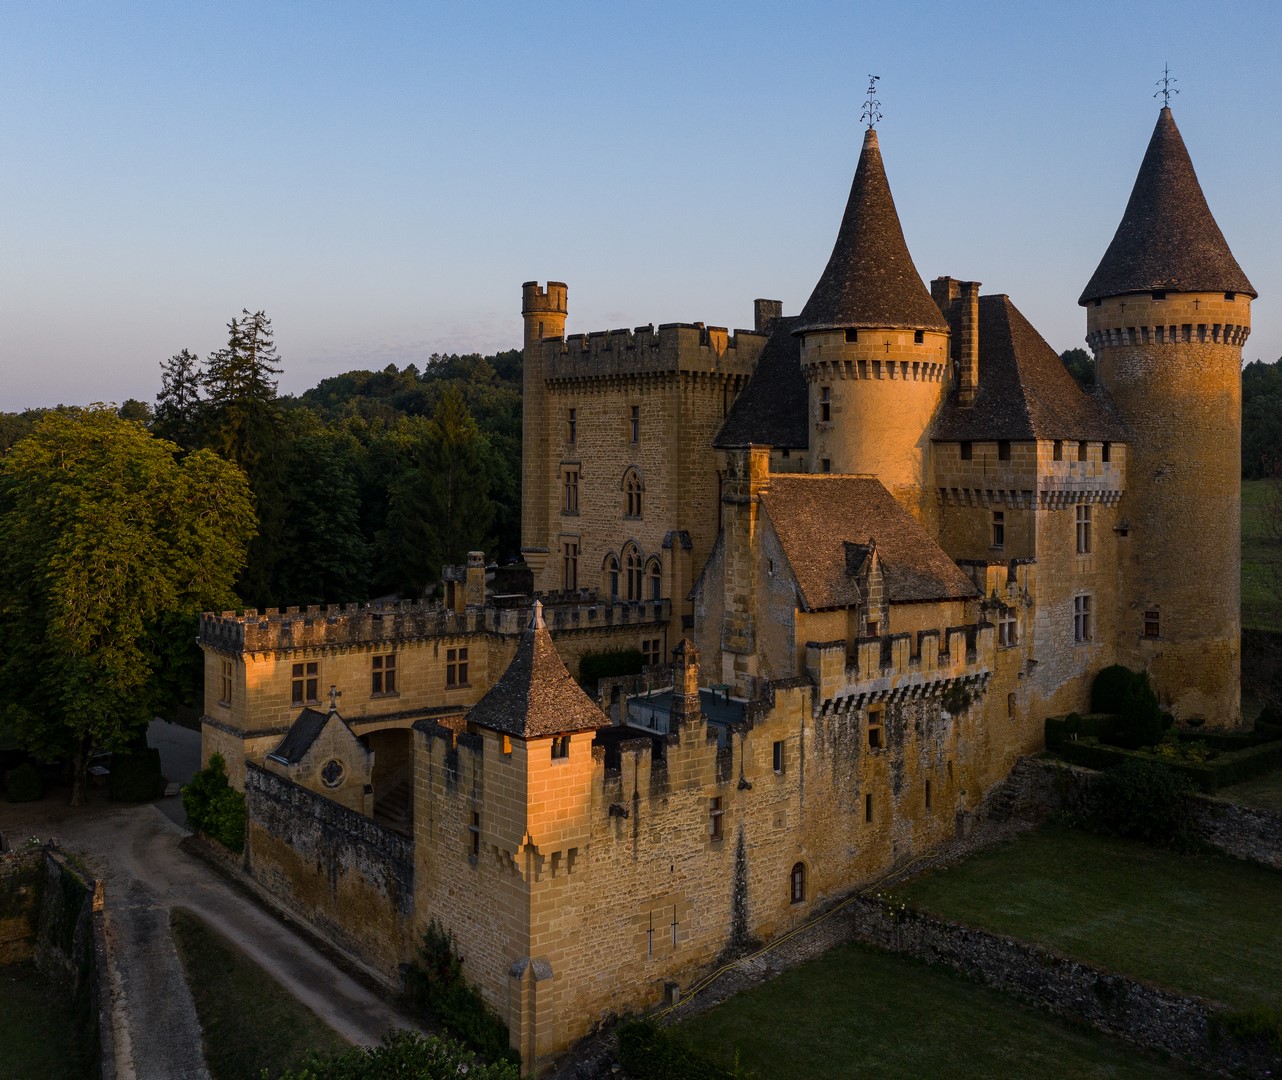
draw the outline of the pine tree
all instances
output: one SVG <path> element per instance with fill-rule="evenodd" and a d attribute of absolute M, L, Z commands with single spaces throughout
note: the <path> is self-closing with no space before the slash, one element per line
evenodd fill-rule
<path fill-rule="evenodd" d="M 186 450 L 192 450 L 197 446 L 200 432 L 203 403 L 200 396 L 203 378 L 199 357 L 188 350 L 184 349 L 167 360 L 161 362 L 162 391 L 157 395 L 152 425 L 153 432 L 178 444 Z"/>

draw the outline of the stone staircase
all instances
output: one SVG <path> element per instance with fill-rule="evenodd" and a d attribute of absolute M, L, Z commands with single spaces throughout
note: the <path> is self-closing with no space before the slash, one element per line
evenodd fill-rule
<path fill-rule="evenodd" d="M 406 777 L 399 780 L 376 794 L 373 811 L 373 818 L 378 823 L 407 836 L 411 835 L 412 827 L 412 787 L 410 778 Z"/>

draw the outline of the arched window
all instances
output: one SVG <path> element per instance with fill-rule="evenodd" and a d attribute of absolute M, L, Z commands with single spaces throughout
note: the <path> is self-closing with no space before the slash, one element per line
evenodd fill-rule
<path fill-rule="evenodd" d="M 802 903 L 805 898 L 805 865 L 799 861 L 792 868 L 790 879 L 790 887 L 791 903 Z"/>
<path fill-rule="evenodd" d="M 649 600 L 657 601 L 661 599 L 662 586 L 661 567 L 659 559 L 653 558 L 646 565 L 646 594 Z"/>
<path fill-rule="evenodd" d="M 625 475 L 623 485 L 625 496 L 625 516 L 631 518 L 641 518 L 643 514 L 643 484 L 639 474 L 635 468 L 629 468 Z"/>
<path fill-rule="evenodd" d="M 618 560 L 612 553 L 606 556 L 603 571 L 603 586 L 607 596 L 611 599 L 617 599 L 619 595 L 620 579 L 620 569 Z"/>
<path fill-rule="evenodd" d="M 642 598 L 643 581 L 642 576 L 642 557 L 635 545 L 629 544 L 624 550 L 624 569 L 626 577 L 627 600 L 638 600 Z"/>

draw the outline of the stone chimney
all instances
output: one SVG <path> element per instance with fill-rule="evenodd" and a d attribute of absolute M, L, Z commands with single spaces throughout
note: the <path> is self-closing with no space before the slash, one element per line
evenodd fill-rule
<path fill-rule="evenodd" d="M 757 333 L 769 333 L 772 329 L 775 322 L 782 317 L 782 302 L 778 300 L 763 299 L 757 298 L 754 302 L 754 327 Z"/>
<path fill-rule="evenodd" d="M 931 297 L 949 322 L 952 338 L 952 359 L 957 363 L 958 391 L 958 404 L 962 407 L 973 407 L 978 388 L 979 378 L 979 282 L 969 282 L 942 276 L 931 281 Z"/>
<path fill-rule="evenodd" d="M 483 551 L 470 551 L 467 556 L 465 587 L 465 606 L 470 607 L 479 607 L 484 605 L 486 594 L 486 577 L 485 556 Z"/>
<path fill-rule="evenodd" d="M 703 718 L 699 693 L 699 651 L 690 639 L 684 637 L 673 650 L 673 675 L 674 681 L 671 714 L 671 730 L 678 730 L 685 725 L 701 722 Z"/>

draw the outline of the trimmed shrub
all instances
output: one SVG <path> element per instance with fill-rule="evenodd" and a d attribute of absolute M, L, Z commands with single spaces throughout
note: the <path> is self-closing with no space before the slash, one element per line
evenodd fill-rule
<path fill-rule="evenodd" d="M 243 852 L 245 843 L 246 811 L 244 795 L 232 788 L 226 774 L 225 762 L 221 755 L 215 753 L 206 768 L 196 773 L 182 791 L 182 804 L 193 829 L 214 839 L 235 853 Z"/>
<path fill-rule="evenodd" d="M 433 919 L 424 934 L 416 957 L 405 973 L 405 992 L 410 1001 L 441 1023 L 449 1033 L 489 1060 L 510 1063 L 520 1068 L 520 1055 L 509 1046 L 509 1032 L 506 1025 L 477 989 L 468 984 L 462 973 L 462 963 L 452 934 Z"/>
<path fill-rule="evenodd" d="M 19 802 L 36 801 L 42 798 L 44 793 L 43 778 L 38 768 L 32 762 L 27 762 L 7 772 L 4 776 L 4 785 L 8 801 L 15 803 Z"/>
<path fill-rule="evenodd" d="M 1180 839 L 1185 832 L 1186 820 L 1185 797 L 1190 787 L 1186 778 L 1161 765 L 1137 760 L 1125 762 L 1107 770 L 1099 777 L 1094 789 L 1093 823 L 1103 831 L 1152 843 L 1170 843 Z"/>
<path fill-rule="evenodd" d="M 464 1076 L 471 1080 L 518 1080 L 518 1070 L 512 1063 L 484 1064 L 476 1061 L 471 1053 L 453 1041 L 406 1030 L 386 1032 L 379 1046 L 356 1047 L 328 1056 L 313 1056 L 301 1065 L 282 1074 L 277 1080 L 393 1080 L 412 1077 L 416 1080 L 452 1080 Z"/>
<path fill-rule="evenodd" d="M 1135 678 L 1135 674 L 1123 665 L 1112 665 L 1101 670 L 1094 679 L 1091 691 L 1091 712 L 1116 714 L 1121 711 L 1125 697 Z"/>
<path fill-rule="evenodd" d="M 579 683 L 594 692 L 600 678 L 634 675 L 641 675 L 644 664 L 644 655 L 638 649 L 619 649 L 600 652 L 587 652 L 581 657 L 579 667 Z"/>
<path fill-rule="evenodd" d="M 117 752 L 112 758 L 111 769 L 108 779 L 108 796 L 114 801 L 135 802 L 149 801 L 159 796 L 164 788 L 159 751 L 153 747 L 143 750 L 126 753 Z"/>
<path fill-rule="evenodd" d="M 618 1031 L 620 1063 L 627 1074 L 639 1080 L 737 1080 L 748 1075 L 738 1068 L 726 1069 L 687 1045 L 672 1031 L 648 1019 L 632 1019 L 621 1024 Z"/>

